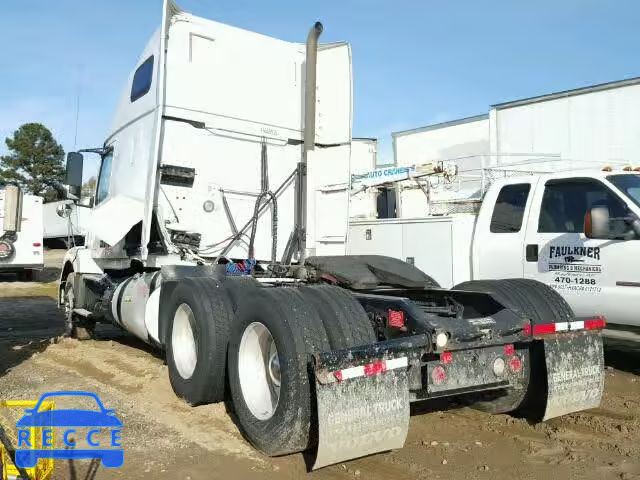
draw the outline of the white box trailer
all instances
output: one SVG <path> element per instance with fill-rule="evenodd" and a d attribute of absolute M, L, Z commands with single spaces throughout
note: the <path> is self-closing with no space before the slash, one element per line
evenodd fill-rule
<path fill-rule="evenodd" d="M 14 186 L 8 186 L 0 189 L 0 274 L 7 273 L 15 273 L 20 280 L 32 280 L 35 272 L 42 270 L 43 266 L 43 219 L 42 198 L 34 195 L 23 194 L 19 188 Z"/>
<path fill-rule="evenodd" d="M 540 335 L 541 326 L 577 320 L 561 309 L 562 299 L 551 288 L 533 281 L 523 285 L 500 284 L 510 291 L 500 296 L 471 287 L 458 291 L 439 289 L 423 271 L 387 256 L 344 256 L 349 216 L 349 156 L 351 149 L 351 55 L 348 43 L 317 44 L 323 25 L 314 23 L 304 44 L 286 42 L 207 20 L 182 11 L 171 1 L 165 1 L 162 25 L 147 45 L 128 81 L 112 127 L 102 147 L 84 150 L 100 154 L 100 174 L 85 247 L 71 248 L 64 259 L 60 281 L 60 305 L 65 309 L 68 334 L 88 338 L 99 321 L 115 324 L 165 353 L 171 384 L 177 395 L 194 405 L 230 399 L 241 431 L 252 444 L 269 456 L 315 449 L 314 468 L 402 446 L 408 431 L 410 402 L 463 394 L 475 406 L 491 412 L 519 411 L 536 421 L 599 405 L 602 391 L 603 356 L 598 324 L 580 332 Z M 68 185 L 80 187 L 83 156 L 73 151 L 67 157 Z M 541 291 L 536 312 L 520 308 L 513 292 Z M 546 379 L 550 392 L 539 392 L 534 385 Z M 540 401 L 536 408 L 527 404 L 529 397 Z"/>

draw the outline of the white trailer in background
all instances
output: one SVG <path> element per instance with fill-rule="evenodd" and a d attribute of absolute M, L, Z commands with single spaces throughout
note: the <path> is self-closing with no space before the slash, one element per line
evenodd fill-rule
<path fill-rule="evenodd" d="M 44 227 L 43 238 L 48 247 L 52 247 L 62 245 L 66 248 L 76 245 L 83 245 L 84 239 L 91 212 L 91 206 L 70 200 L 61 200 L 43 204 L 44 220 Z"/>
<path fill-rule="evenodd" d="M 19 280 L 32 281 L 35 272 L 42 270 L 43 266 L 43 217 L 42 198 L 32 195 L 23 194 L 19 188 L 14 186 L 7 186 L 0 189 L 0 274 L 9 273 L 15 273 Z"/>
<path fill-rule="evenodd" d="M 347 43 L 317 44 L 323 25 L 314 23 L 305 45 L 282 41 L 188 14 L 166 0 L 161 27 L 151 39 L 127 82 L 111 129 L 101 148 L 87 150 L 101 155 L 99 179 L 85 246 L 73 248 L 66 253 L 60 279 L 60 305 L 65 308 L 69 335 L 87 338 L 97 322 L 111 322 L 164 352 L 174 393 L 194 405 L 229 399 L 242 434 L 266 455 L 281 455 L 313 449 L 316 453 L 314 468 L 402 446 L 408 431 L 410 402 L 461 394 L 470 403 L 491 413 L 518 411 L 536 421 L 599 405 L 602 392 L 603 356 L 598 324 L 588 331 L 538 334 L 542 326 L 577 320 L 560 296 L 544 284 L 497 282 L 507 293 L 476 291 L 472 284 L 458 291 L 439 289 L 426 273 L 388 256 L 344 256 L 349 216 L 352 84 L 350 47 Z M 67 159 L 67 184 L 81 187 L 83 154 L 71 151 Z M 518 303 L 527 293 L 537 292 L 536 310 Z M 550 392 L 539 391 L 535 386 L 546 379 Z"/>

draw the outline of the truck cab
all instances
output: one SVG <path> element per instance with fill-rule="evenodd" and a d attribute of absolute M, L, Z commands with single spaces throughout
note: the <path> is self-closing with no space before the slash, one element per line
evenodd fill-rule
<path fill-rule="evenodd" d="M 627 171 L 612 171 L 608 168 L 602 171 L 579 171 L 515 177 L 500 180 L 491 186 L 484 197 L 476 224 L 472 249 L 473 277 L 477 279 L 493 279 L 509 277 L 522 277 L 538 280 L 557 290 L 569 303 L 577 315 L 596 314 L 605 316 L 609 323 L 640 327 L 640 318 L 635 311 L 640 291 L 640 272 L 637 261 L 640 245 L 638 222 L 640 215 L 640 174 Z"/>

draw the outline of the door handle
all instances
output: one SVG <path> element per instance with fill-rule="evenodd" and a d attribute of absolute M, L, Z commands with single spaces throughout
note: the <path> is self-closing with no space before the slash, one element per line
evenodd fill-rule
<path fill-rule="evenodd" d="M 538 260 L 538 245 L 536 244 L 530 244 L 526 245 L 526 261 L 529 262 L 537 262 Z"/>

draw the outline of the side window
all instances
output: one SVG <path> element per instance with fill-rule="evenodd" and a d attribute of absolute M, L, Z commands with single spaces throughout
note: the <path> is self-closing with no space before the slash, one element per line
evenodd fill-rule
<path fill-rule="evenodd" d="M 510 233 L 519 232 L 521 228 L 525 209 L 530 189 L 530 184 L 514 184 L 504 186 L 499 192 L 493 212 L 490 225 L 490 231 L 493 233 Z"/>
<path fill-rule="evenodd" d="M 97 188 L 95 201 L 95 205 L 99 204 L 105 199 L 106 199 L 109 193 L 111 176 L 112 163 L 113 155 L 113 150 L 103 157 L 99 173 L 98 183 Z"/>
<path fill-rule="evenodd" d="M 153 76 L 154 56 L 152 55 L 143 62 L 137 69 L 134 74 L 130 96 L 131 103 L 140 98 L 149 92 L 152 82 Z"/>
<path fill-rule="evenodd" d="M 584 229 L 584 218 L 587 210 L 594 206 L 602 205 L 608 207 L 612 219 L 624 217 L 626 213 L 624 205 L 618 197 L 601 182 L 591 179 L 578 179 L 576 180 L 551 180 L 546 183 L 542 201 L 538 228 L 538 232 L 545 233 L 582 233 Z"/>

